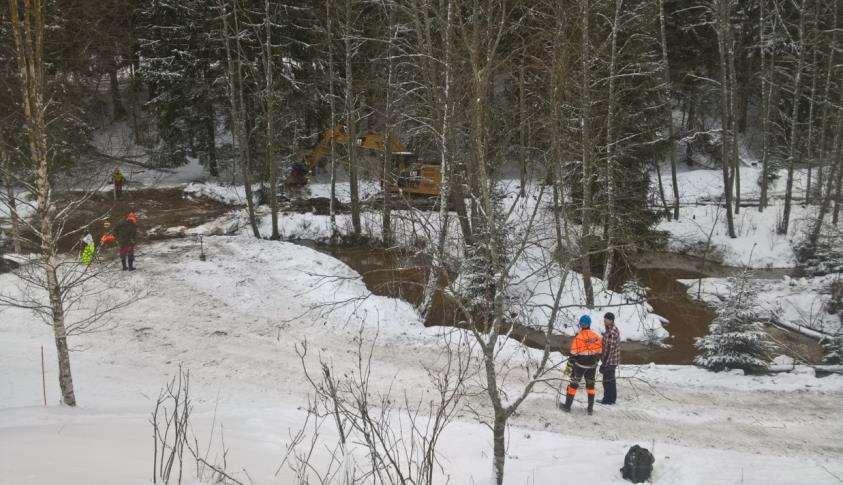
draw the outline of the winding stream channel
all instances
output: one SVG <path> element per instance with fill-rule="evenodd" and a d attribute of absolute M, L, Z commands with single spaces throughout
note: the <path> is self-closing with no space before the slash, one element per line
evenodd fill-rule
<path fill-rule="evenodd" d="M 632 272 L 642 285 L 649 289 L 647 299 L 655 313 L 669 320 L 666 328 L 670 334 L 664 345 L 653 345 L 641 342 L 626 342 L 622 344 L 622 362 L 630 364 L 643 364 L 653 362 L 659 364 L 690 364 L 698 353 L 693 344 L 695 339 L 705 335 L 715 313 L 710 307 L 689 297 L 685 288 L 676 279 L 692 279 L 701 277 L 727 277 L 737 272 L 736 268 L 705 264 L 700 272 L 699 261 L 679 255 L 667 253 L 653 253 L 637 258 Z M 417 305 L 420 301 L 426 277 L 424 261 L 415 260 L 404 253 L 369 247 L 333 247 L 315 244 L 315 249 L 325 252 L 341 260 L 362 275 L 365 285 L 375 294 L 400 298 Z M 767 330 L 780 347 L 780 352 L 811 363 L 819 362 L 822 353 L 819 345 L 814 339 L 770 325 Z M 435 297 L 433 305 L 425 321 L 425 326 L 450 325 L 459 320 L 457 307 L 440 290 Z M 512 333 L 531 347 L 543 348 L 545 340 L 541 332 L 524 327 L 516 327 Z M 777 278 L 787 273 L 782 270 L 761 270 L 752 276 L 760 278 Z M 555 350 L 568 349 L 568 338 L 558 336 L 551 339 L 551 348 Z"/>

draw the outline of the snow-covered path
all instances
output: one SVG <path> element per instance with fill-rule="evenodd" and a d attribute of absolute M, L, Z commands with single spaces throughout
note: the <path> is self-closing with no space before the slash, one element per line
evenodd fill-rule
<path fill-rule="evenodd" d="M 112 331 L 77 338 L 71 342 L 85 350 L 72 355 L 80 409 L 40 408 L 40 345 L 47 351 L 49 403 L 58 401 L 50 329 L 35 324 L 27 313 L 7 309 L 0 315 L 0 477 L 13 483 L 149 483 L 150 428 L 147 419 L 159 387 L 180 363 L 191 370 L 197 428 L 209 427 L 215 414 L 225 425 L 231 469 L 246 468 L 257 483 L 288 483 L 289 476 L 273 477 L 290 430 L 300 425 L 308 393 L 293 345 L 307 338 L 313 352 L 329 358 L 340 371 L 353 365 L 352 352 L 359 324 L 380 328 L 372 382 L 382 391 L 389 385 L 415 399 L 429 391 L 423 366 L 438 357 L 434 329 L 423 329 L 411 307 L 399 301 L 368 295 L 355 273 L 337 260 L 300 246 L 220 237 L 205 239 L 209 261 L 198 261 L 198 248 L 185 239 L 144 247 L 138 259 L 139 271 L 123 276 L 148 289 L 148 296 L 116 315 L 119 325 Z M 817 379 L 807 372 L 764 377 L 715 374 L 684 366 L 627 366 L 621 370 L 619 406 L 599 409 L 594 417 L 587 417 L 580 401 L 570 416 L 555 409 L 556 390 L 543 387 L 524 404 L 512 421 L 508 483 L 555 483 L 561 473 L 592 483 L 622 483 L 618 471 L 626 448 L 635 443 L 656 448 L 656 483 L 742 483 L 836 483 L 843 474 L 843 423 L 838 417 L 843 405 L 843 377 Z M 486 479 L 490 469 L 490 432 L 465 414 L 446 433 L 442 441 L 445 471 L 454 483 L 475 483 Z M 329 313 L 330 301 L 355 302 Z M 282 244 L 284 251 L 266 251 L 263 244 Z M 0 286 L 13 285 L 11 275 L 0 275 Z"/>

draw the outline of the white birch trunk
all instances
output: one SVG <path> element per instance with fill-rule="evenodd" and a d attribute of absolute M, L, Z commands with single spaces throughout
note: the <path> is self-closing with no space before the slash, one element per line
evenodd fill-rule
<path fill-rule="evenodd" d="M 805 38 L 805 19 L 807 7 L 811 0 L 803 0 L 800 10 L 798 31 L 797 62 L 794 74 L 792 106 L 789 135 L 788 148 L 787 173 L 785 199 L 782 220 L 778 228 L 778 234 L 787 234 L 789 226 L 791 212 L 794 177 L 794 173 L 798 152 L 798 123 L 799 107 L 801 99 L 802 81 L 802 73 L 804 65 Z"/>
<path fill-rule="evenodd" d="M 357 146 L 357 114 L 355 108 L 352 61 L 352 33 L 353 29 L 352 0 L 345 0 L 345 29 L 344 34 L 345 56 L 345 110 L 347 143 L 350 195 L 350 204 L 353 232 L 355 236 L 360 236 L 361 231 L 358 178 Z"/>
<path fill-rule="evenodd" d="M 716 29 L 718 41 L 718 47 L 720 62 L 720 84 L 721 138 L 721 159 L 727 220 L 727 228 L 729 237 L 736 238 L 733 215 L 732 186 L 733 180 L 730 174 L 730 167 L 729 158 L 732 153 L 730 149 L 731 120 L 730 97 L 729 90 L 730 84 L 728 54 L 728 38 L 727 31 L 730 27 L 731 18 L 728 0 L 717 0 L 716 4 L 717 14 Z"/>
<path fill-rule="evenodd" d="M 606 144 L 607 156 L 604 177 L 604 186 L 606 193 L 606 222 L 604 231 L 607 244 L 606 257 L 603 279 L 608 286 L 613 269 L 614 248 L 613 250 L 614 238 L 615 213 L 614 158 L 615 149 L 614 128 L 616 103 L 615 96 L 615 74 L 617 51 L 617 32 L 619 28 L 619 18 L 624 0 L 616 0 L 611 36 L 611 45 L 609 69 L 609 88 L 607 104 L 607 111 Z"/>
<path fill-rule="evenodd" d="M 271 231 L 270 240 L 280 240 L 279 221 L 279 210 L 277 193 L 278 175 L 278 167 L 274 158 L 275 152 L 275 145 L 273 127 L 273 119 L 275 107 L 274 99 L 273 84 L 271 38 L 271 23 L 270 0 L 265 0 L 265 51 L 264 55 L 265 83 L 265 116 L 266 162 L 269 169 L 269 200 L 271 212 Z"/>
<path fill-rule="evenodd" d="M 325 4 L 326 8 L 327 32 L 328 54 L 329 82 L 330 130 L 334 130 L 337 124 L 336 119 L 335 89 L 334 84 L 335 80 L 333 42 L 333 13 L 331 9 L 334 0 L 326 0 Z M 339 230 L 336 218 L 336 207 L 335 203 L 336 199 L 336 149 L 335 136 L 330 136 L 330 190 L 329 213 L 331 232 L 331 244 L 337 244 L 339 236 Z"/>
<path fill-rule="evenodd" d="M 432 305 L 440 273 L 444 270 L 446 245 L 449 222 L 449 204 L 451 192 L 451 174 L 449 145 L 451 98 L 451 41 L 453 20 L 452 15 L 452 0 L 448 0 L 444 34 L 443 84 L 441 98 L 441 123 L 439 140 L 440 146 L 440 167 L 441 179 L 439 199 L 439 219 L 441 224 L 438 235 L 436 247 L 428 276 L 419 310 L 424 321 Z"/>
<path fill-rule="evenodd" d="M 23 19 L 20 18 L 20 6 L 18 0 L 9 0 L 10 18 L 19 72 L 25 128 L 31 157 L 35 166 L 36 198 L 36 217 L 38 221 L 40 263 L 46 278 L 46 289 L 48 294 L 59 370 L 59 382 L 63 403 L 69 406 L 76 406 L 76 401 L 70 364 L 62 287 L 57 272 L 56 242 L 57 238 L 54 209 L 52 199 L 46 121 L 46 106 L 44 102 L 46 83 L 43 56 L 45 27 L 44 29 L 43 6 L 41 0 L 28 0 L 23 3 Z"/>
<path fill-rule="evenodd" d="M 664 76 L 665 90 L 664 97 L 666 116 L 666 122 L 667 134 L 669 142 L 669 158 L 671 165 L 671 176 L 673 191 L 673 219 L 679 219 L 679 194 L 676 159 L 674 153 L 674 132 L 672 112 L 672 87 L 670 75 L 668 51 L 666 32 L 666 23 L 664 9 L 664 0 L 658 0 L 660 31 L 660 41 Z"/>
<path fill-rule="evenodd" d="M 581 267 L 587 307 L 592 308 L 594 304 L 594 294 L 591 280 L 592 276 L 590 250 L 592 208 L 592 195 L 591 191 L 592 173 L 591 106 L 591 92 L 590 87 L 591 79 L 590 70 L 592 58 L 590 39 L 590 9 L 589 0 L 579 0 L 582 43 L 581 87 L 582 111 L 582 189 L 583 193 L 582 210 Z"/>

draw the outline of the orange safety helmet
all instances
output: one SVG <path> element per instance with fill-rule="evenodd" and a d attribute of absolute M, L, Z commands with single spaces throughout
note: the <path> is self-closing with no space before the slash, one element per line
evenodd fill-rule
<path fill-rule="evenodd" d="M 136 224 L 138 221 L 137 215 L 132 211 L 127 214 L 126 219 L 126 220 L 131 223 Z"/>

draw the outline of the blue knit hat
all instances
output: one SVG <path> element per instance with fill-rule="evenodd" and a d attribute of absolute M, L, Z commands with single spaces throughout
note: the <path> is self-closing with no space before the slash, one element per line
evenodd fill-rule
<path fill-rule="evenodd" d="M 591 324 L 591 320 L 590 316 L 586 314 L 587 315 L 582 315 L 579 319 L 579 326 L 582 327 L 586 328 L 590 327 Z"/>

